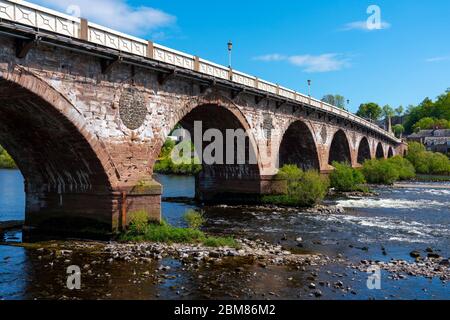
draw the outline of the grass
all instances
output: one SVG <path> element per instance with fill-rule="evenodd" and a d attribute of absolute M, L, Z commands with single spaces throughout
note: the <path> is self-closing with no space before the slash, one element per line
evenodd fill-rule
<path fill-rule="evenodd" d="M 128 230 L 120 235 L 120 241 L 139 242 L 176 243 L 181 244 L 202 244 L 208 247 L 225 247 L 240 248 L 238 243 L 233 237 L 215 237 L 207 235 L 199 229 L 174 227 L 165 221 L 160 223 L 150 222 L 145 218 L 145 212 L 135 212 L 129 227 Z"/>
<path fill-rule="evenodd" d="M 422 175 L 418 174 L 415 179 L 416 180 L 422 182 L 450 182 L 450 175 Z"/>

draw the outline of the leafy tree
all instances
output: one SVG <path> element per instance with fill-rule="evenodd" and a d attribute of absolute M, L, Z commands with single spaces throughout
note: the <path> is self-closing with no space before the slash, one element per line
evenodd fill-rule
<path fill-rule="evenodd" d="M 356 115 L 361 117 L 363 118 L 367 118 L 375 121 L 379 120 L 383 112 L 382 108 L 377 104 L 372 102 L 370 103 L 361 104 L 358 111 Z"/>
<path fill-rule="evenodd" d="M 423 118 L 419 121 L 413 126 L 413 130 L 416 132 L 420 130 L 442 129 L 450 129 L 450 121 L 449 121 L 445 119 L 436 119 L 429 117 L 425 117 L 427 118 Z"/>
<path fill-rule="evenodd" d="M 7 169 L 14 169 L 18 167 L 12 158 L 5 149 L 1 146 L 0 147 L 0 168 Z"/>
<path fill-rule="evenodd" d="M 393 129 L 394 132 L 397 137 L 402 138 L 403 134 L 405 131 L 405 129 L 403 125 L 399 124 L 398 124 L 394 126 Z"/>
<path fill-rule="evenodd" d="M 322 101 L 328 103 L 337 107 L 341 109 L 346 109 L 345 106 L 345 97 L 338 95 L 326 94 L 322 99 Z"/>
<path fill-rule="evenodd" d="M 392 126 L 391 125 L 392 122 L 391 121 L 392 117 L 396 114 L 395 113 L 393 109 L 393 108 L 388 105 L 385 105 L 383 108 L 383 114 L 387 123 L 388 127 L 388 130 L 390 130 Z"/>
<path fill-rule="evenodd" d="M 435 123 L 435 119 L 429 117 L 425 117 L 418 121 L 413 127 L 414 132 L 419 132 L 417 131 L 424 130 L 433 129 Z"/>
<path fill-rule="evenodd" d="M 445 93 L 437 97 L 436 101 L 433 102 L 430 98 L 426 98 L 417 106 L 410 106 L 408 109 L 405 124 L 405 130 L 409 133 L 413 131 L 415 126 L 418 122 L 424 118 L 443 119 L 449 121 L 450 119 L 450 91 L 447 90 Z"/>
<path fill-rule="evenodd" d="M 403 106 L 399 106 L 399 107 L 395 109 L 395 111 L 397 115 L 398 117 L 399 115 L 399 117 L 403 115 L 404 111 L 404 107 Z"/>

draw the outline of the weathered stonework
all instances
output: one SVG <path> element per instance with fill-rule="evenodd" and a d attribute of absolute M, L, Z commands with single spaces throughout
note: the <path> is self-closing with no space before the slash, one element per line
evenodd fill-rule
<path fill-rule="evenodd" d="M 177 123 L 192 131 L 194 121 L 202 121 L 204 130 L 214 128 L 223 132 L 227 129 L 243 129 L 249 132 L 248 150 L 257 154 L 258 164 L 204 166 L 204 170 L 197 178 L 197 196 L 203 200 L 248 198 L 280 189 L 273 177 L 277 173 L 276 156 L 280 155 L 289 161 L 325 172 L 332 170 L 330 159 L 343 157 L 357 167 L 359 160 L 375 157 L 380 147 L 384 156 L 402 154 L 406 148 L 374 134 L 369 130 L 320 112 L 311 113 L 302 109 L 293 110 L 291 106 L 278 104 L 272 100 L 256 101 L 254 95 L 243 92 L 236 96 L 231 90 L 212 86 L 206 89 L 194 80 L 173 77 L 164 82 L 158 81 L 158 72 L 119 63 L 106 74 L 102 74 L 102 64 L 99 58 L 41 44 L 32 49 L 23 60 L 16 57 L 15 40 L 0 36 L 0 141 L 17 161 L 24 175 L 27 195 L 26 214 L 27 225 L 41 227 L 50 221 L 64 220 L 69 216 L 102 223 L 106 229 L 116 230 L 129 222 L 129 212 L 144 210 L 153 218 L 158 219 L 160 215 L 161 187 L 153 181 L 149 189 L 138 188 L 141 181 L 152 181 L 153 166 L 168 135 Z"/>

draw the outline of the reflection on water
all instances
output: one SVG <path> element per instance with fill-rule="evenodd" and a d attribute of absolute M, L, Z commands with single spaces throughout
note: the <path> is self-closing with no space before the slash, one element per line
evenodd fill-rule
<path fill-rule="evenodd" d="M 298 248 L 295 239 L 301 237 L 303 241 L 301 250 L 318 252 L 334 256 L 340 253 L 354 262 L 363 259 L 381 260 L 400 259 L 410 259 L 409 252 L 431 247 L 445 257 L 450 256 L 450 189 L 398 189 L 380 188 L 376 197 L 361 199 L 356 198 L 336 200 L 336 204 L 347 209 L 346 214 L 315 214 L 295 210 L 291 211 L 252 207 L 233 207 L 225 206 L 197 208 L 192 205 L 163 202 L 163 217 L 172 224 L 183 226 L 182 216 L 187 209 L 194 208 L 204 210 L 207 219 L 206 231 L 210 233 L 239 235 L 250 238 L 262 238 L 289 248 Z M 131 265 L 125 262 L 110 264 L 104 258 L 84 252 L 75 252 L 68 260 L 62 259 L 55 260 L 50 256 L 20 247 L 0 246 L 0 299 L 60 298 L 64 296 L 88 299 L 137 299 L 244 298 L 248 299 L 279 298 L 310 298 L 307 291 L 309 273 L 282 267 L 259 268 L 251 263 L 231 259 L 213 267 L 205 267 L 195 271 L 186 269 L 180 262 L 169 259 L 145 264 Z M 364 287 L 366 274 L 351 275 L 352 287 L 359 292 L 358 296 L 345 296 L 326 288 L 322 290 L 326 298 L 350 299 L 385 298 L 392 294 L 399 298 L 448 298 L 448 285 L 443 285 L 438 279 L 431 281 L 421 278 L 410 278 L 400 283 L 386 281 L 381 292 L 370 292 Z M 24 210 L 23 178 L 18 171 L 0 170 L 0 220 L 23 220 Z M 156 177 L 164 187 L 164 197 L 194 197 L 194 177 L 160 176 Z M 72 264 L 83 266 L 89 265 L 90 275 L 83 278 L 84 291 L 69 293 L 65 287 L 66 267 Z M 332 274 L 348 272 L 341 266 L 329 266 L 324 270 L 314 270 L 325 280 L 333 281 Z M 20 241 L 20 232 L 8 232 L 5 237 L 11 242 Z M 156 276 L 161 265 L 171 267 L 162 280 Z M 245 271 L 238 274 L 234 271 L 237 265 L 245 266 Z M 269 291 L 277 295 L 268 295 Z"/>
<path fill-rule="evenodd" d="M 23 178 L 19 170 L 4 170 L 0 169 L 0 221 L 19 220 L 24 220 L 25 205 L 24 182 Z"/>

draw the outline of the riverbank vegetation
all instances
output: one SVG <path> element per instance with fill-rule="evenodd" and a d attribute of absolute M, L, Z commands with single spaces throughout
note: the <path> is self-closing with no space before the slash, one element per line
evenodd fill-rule
<path fill-rule="evenodd" d="M 176 145 L 175 141 L 169 139 L 165 143 L 163 147 L 160 155 L 154 167 L 154 172 L 163 174 L 186 175 L 195 175 L 199 173 L 202 169 L 201 163 L 199 165 L 199 160 L 191 157 L 183 159 L 182 163 L 175 163 L 172 159 L 172 153 Z M 191 142 L 180 142 L 183 143 L 191 143 L 191 150 L 193 151 L 194 147 Z"/>
<path fill-rule="evenodd" d="M 202 244 L 208 247 L 229 247 L 236 248 L 239 246 L 236 240 L 231 237 L 215 237 L 207 235 L 200 230 L 205 221 L 203 214 L 190 210 L 183 216 L 188 226 L 187 228 L 175 227 L 163 220 L 161 223 L 149 221 L 146 212 L 142 211 L 131 213 L 131 220 L 127 231 L 120 235 L 120 241 L 137 242 L 177 243 L 180 244 Z"/>
<path fill-rule="evenodd" d="M 4 148 L 0 146 L 0 169 L 15 169 L 17 168 L 16 164 L 12 158 Z"/>
<path fill-rule="evenodd" d="M 366 182 L 365 178 L 361 171 L 353 168 L 347 163 L 343 163 L 333 162 L 332 166 L 336 169 L 330 174 L 330 183 L 331 187 L 335 189 L 335 191 L 340 192 L 368 192 L 368 188 L 365 186 Z"/>
<path fill-rule="evenodd" d="M 373 184 L 382 184 L 391 185 L 400 180 L 407 180 L 411 179 L 415 177 L 415 170 L 412 164 L 407 160 L 399 156 L 388 159 L 375 159 L 369 160 L 364 163 L 362 168 L 362 172 L 367 182 Z"/>
<path fill-rule="evenodd" d="M 414 167 L 417 173 L 421 174 L 430 175 L 450 175 L 450 159 L 443 154 L 426 151 L 426 148 L 422 144 L 415 142 L 409 143 L 408 152 L 406 158 Z"/>
<path fill-rule="evenodd" d="M 268 204 L 303 207 L 313 207 L 322 201 L 328 192 L 329 186 L 329 179 L 326 177 L 321 175 L 316 171 L 303 171 L 294 165 L 287 165 L 280 169 L 276 179 L 286 180 L 287 185 L 285 194 L 281 195 L 269 195 L 262 198 L 263 203 Z"/>

